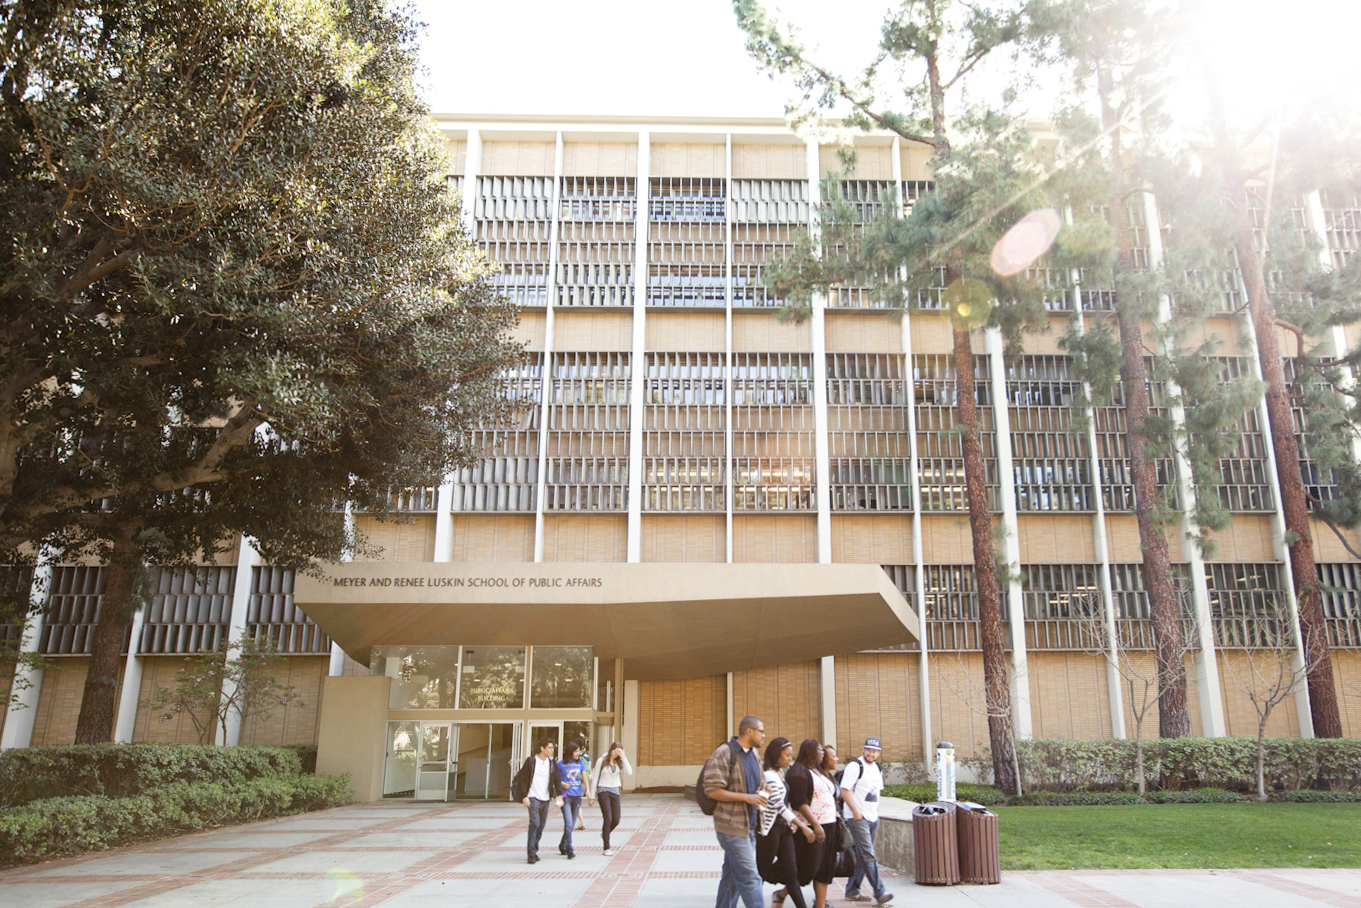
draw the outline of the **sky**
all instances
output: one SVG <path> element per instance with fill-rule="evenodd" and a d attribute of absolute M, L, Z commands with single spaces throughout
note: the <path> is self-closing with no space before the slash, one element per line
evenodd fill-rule
<path fill-rule="evenodd" d="M 422 88 L 435 113 L 479 113 L 771 117 L 782 117 L 789 89 L 759 73 L 744 48 L 730 3 L 725 0 L 686 0 L 680 4 L 627 0 L 504 0 L 498 3 L 451 3 L 446 0 L 415 0 L 416 17 L 427 25 L 422 41 Z M 1292 82 L 1312 86 L 1357 84 L 1356 36 L 1361 33 L 1361 3 L 1356 0 L 1206 0 L 1213 24 L 1205 52 L 1218 60 L 1227 92 L 1249 106 L 1277 97 Z M 873 52 L 887 0 L 782 0 L 767 5 L 799 28 L 804 44 L 816 47 L 818 60 L 846 74 L 858 71 Z M 1047 104 L 1047 96 L 1032 98 L 1032 108 Z"/>

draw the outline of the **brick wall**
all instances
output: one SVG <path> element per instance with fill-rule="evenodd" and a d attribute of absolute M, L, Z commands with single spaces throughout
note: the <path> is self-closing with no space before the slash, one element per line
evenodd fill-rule
<path fill-rule="evenodd" d="M 1106 663 L 1104 657 L 1082 653 L 1032 651 L 1027 654 L 1033 733 L 1035 738 L 1107 738 L 1111 736 L 1110 701 L 1106 675 Z"/>
<path fill-rule="evenodd" d="M 840 757 L 845 761 L 858 756 L 865 738 L 877 735 L 883 744 L 883 761 L 896 762 L 921 759 L 920 689 L 918 672 L 919 658 L 916 653 L 863 653 L 835 657 L 836 701 L 836 734 Z"/>
<path fill-rule="evenodd" d="M 747 715 L 757 716 L 764 722 L 767 742 L 778 736 L 790 739 L 796 746 L 805 738 L 821 738 L 820 691 L 820 663 L 814 660 L 766 668 L 733 673 L 733 698 L 734 724 Z"/>
<path fill-rule="evenodd" d="M 240 744 L 315 744 L 317 740 L 317 728 L 322 705 L 322 693 L 329 666 L 329 657 L 286 657 L 283 665 L 274 675 L 281 683 L 293 685 L 300 701 L 296 704 L 278 708 L 265 717 L 248 717 L 242 728 Z"/>
<path fill-rule="evenodd" d="M 58 657 L 50 660 L 51 667 L 44 670 L 39 700 L 36 711 L 32 742 L 34 746 L 49 744 L 72 744 L 82 701 L 89 661 L 88 657 Z M 124 671 L 121 659 L 118 670 L 119 684 L 115 692 L 115 698 L 121 695 L 121 679 Z"/>
<path fill-rule="evenodd" d="M 1225 650 L 1218 653 L 1220 679 L 1223 696 L 1226 732 L 1230 736 L 1256 736 L 1258 729 L 1258 715 L 1249 697 L 1239 686 L 1243 685 L 1260 691 L 1266 688 L 1255 676 L 1246 652 L 1239 650 Z M 1272 710 L 1266 729 L 1267 735 L 1273 737 L 1299 737 L 1299 727 L 1294 695 L 1290 695 Z M 1258 670 L 1266 678 L 1274 681 L 1276 674 L 1274 658 L 1267 651 L 1257 651 L 1252 655 Z"/>
<path fill-rule="evenodd" d="M 694 765 L 704 763 L 715 747 L 726 738 L 726 676 L 719 675 L 680 681 L 644 681 L 639 683 L 639 717 L 640 721 L 637 764 L 651 766 Z"/>
<path fill-rule="evenodd" d="M 1341 716 L 1344 735 L 1348 737 L 1361 737 L 1361 651 L 1354 649 L 1334 649 L 1332 653 L 1335 683 Z"/>
<path fill-rule="evenodd" d="M 154 710 L 141 705 L 147 703 L 159 689 L 166 688 L 173 689 L 177 683 L 177 672 L 186 665 L 188 660 L 173 656 L 148 656 L 143 659 L 143 670 L 138 709 L 133 735 L 133 742 L 162 743 L 213 743 L 216 738 L 216 728 L 205 729 L 202 741 L 190 715 L 186 713 L 177 713 L 162 723 L 159 718 L 165 714 L 165 710 Z"/>

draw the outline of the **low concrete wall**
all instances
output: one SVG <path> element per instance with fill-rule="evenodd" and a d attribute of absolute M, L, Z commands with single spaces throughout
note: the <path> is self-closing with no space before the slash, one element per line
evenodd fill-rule
<path fill-rule="evenodd" d="M 884 796 L 880 801 L 880 821 L 876 846 L 876 853 L 879 863 L 904 873 L 915 876 L 914 841 L 911 812 L 918 805 L 914 802 Z"/>
<path fill-rule="evenodd" d="M 387 713 L 391 678 L 363 676 L 332 676 L 326 678 L 318 731 L 317 773 L 325 775 L 349 774 L 358 802 L 378 801 L 382 795 Z"/>

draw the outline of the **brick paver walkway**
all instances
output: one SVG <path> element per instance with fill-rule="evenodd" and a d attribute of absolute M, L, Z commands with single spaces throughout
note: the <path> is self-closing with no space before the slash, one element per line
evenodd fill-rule
<path fill-rule="evenodd" d="M 500 908 L 707 908 L 713 904 L 721 858 L 709 818 L 676 795 L 625 795 L 623 822 L 613 837 L 617 853 L 609 859 L 601 853 L 598 811 L 585 809 L 588 831 L 576 833 L 577 860 L 569 861 L 556 853 L 561 820 L 549 821 L 540 863 L 529 867 L 524 860 L 525 812 L 516 805 L 503 803 L 415 804 L 367 804 L 243 826 L 0 872 L 0 905 L 27 908 L 136 906 L 142 908 L 365 908 L 379 905 L 409 908 L 485 905 Z M 1006 906 L 1010 908 L 1219 908 L 1361 908 L 1361 870 L 1098 871 L 1006 873 L 1001 886 L 920 887 L 894 870 L 885 874 L 899 906 Z M 839 886 L 833 889 L 832 908 L 848 908 Z"/>

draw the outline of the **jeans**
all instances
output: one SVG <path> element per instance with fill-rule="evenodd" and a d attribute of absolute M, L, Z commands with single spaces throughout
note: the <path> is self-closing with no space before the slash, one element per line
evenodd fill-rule
<path fill-rule="evenodd" d="M 875 841 L 877 837 L 878 821 L 859 820 L 851 819 L 846 821 L 852 834 L 855 845 L 855 869 L 848 880 L 845 891 L 847 895 L 859 891 L 862 881 L 868 880 L 877 899 L 886 893 L 886 889 L 880 878 L 875 850 Z"/>
<path fill-rule="evenodd" d="M 715 831 L 718 841 L 724 852 L 724 860 L 717 893 L 716 908 L 735 908 L 739 895 L 746 908 L 764 908 L 764 896 L 762 884 L 756 865 L 756 834 L 754 830 L 746 836 L 736 836 Z"/>
<path fill-rule="evenodd" d="M 563 795 L 562 813 L 564 822 L 564 833 L 559 845 L 560 852 L 570 855 L 574 855 L 574 850 L 572 838 L 575 825 L 580 812 L 582 796 Z"/>
<path fill-rule="evenodd" d="M 597 791 L 597 796 L 602 816 L 602 837 L 603 847 L 606 851 L 610 849 L 610 834 L 618 826 L 621 816 L 621 808 L 620 795 L 618 791 L 602 788 Z"/>
<path fill-rule="evenodd" d="M 527 846 L 528 857 L 533 858 L 537 857 L 540 841 L 548 816 L 550 802 L 530 797 L 528 810 L 529 820 Z"/>

